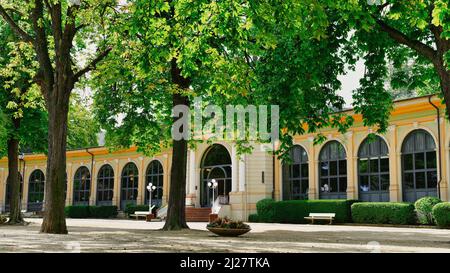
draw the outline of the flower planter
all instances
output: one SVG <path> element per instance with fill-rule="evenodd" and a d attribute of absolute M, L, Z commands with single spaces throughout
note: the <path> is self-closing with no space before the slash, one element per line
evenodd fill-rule
<path fill-rule="evenodd" d="M 215 234 L 220 236 L 231 237 L 236 237 L 244 234 L 250 231 L 252 229 L 240 229 L 222 228 L 215 228 L 207 227 L 207 229 Z"/>

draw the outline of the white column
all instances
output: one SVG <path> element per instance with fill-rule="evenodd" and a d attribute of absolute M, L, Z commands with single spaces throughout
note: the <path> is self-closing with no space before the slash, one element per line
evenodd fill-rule
<path fill-rule="evenodd" d="M 190 160 L 187 160 L 186 163 L 186 195 L 190 194 L 190 185 L 191 181 L 190 176 L 191 173 L 189 168 L 190 166 Z M 188 150 L 188 158 L 190 159 L 191 152 L 192 151 Z"/>
<path fill-rule="evenodd" d="M 245 159 L 245 155 L 241 155 L 241 157 L 239 161 L 239 190 L 240 192 L 244 192 L 246 189 L 246 170 Z"/>
<path fill-rule="evenodd" d="M 189 169 L 188 167 L 189 173 L 189 191 L 191 194 L 195 194 L 196 176 L 196 161 L 195 163 L 196 157 L 194 148 L 189 151 Z"/>
<path fill-rule="evenodd" d="M 232 165 L 232 192 L 236 192 L 239 190 L 238 187 L 238 163 L 236 146 L 234 145 L 232 145 L 232 151 L 231 155 Z"/>

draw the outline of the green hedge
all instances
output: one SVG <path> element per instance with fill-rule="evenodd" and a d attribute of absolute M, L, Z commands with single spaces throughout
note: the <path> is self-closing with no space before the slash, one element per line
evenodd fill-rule
<path fill-rule="evenodd" d="M 434 220 L 432 214 L 432 210 L 435 205 L 440 203 L 442 202 L 439 198 L 435 197 L 423 197 L 416 201 L 414 204 L 416 211 L 418 222 L 425 225 L 430 225 L 434 224 Z"/>
<path fill-rule="evenodd" d="M 71 218 L 109 218 L 116 217 L 118 213 L 117 207 L 115 206 L 69 206 L 65 207 L 65 213 L 66 217 Z"/>
<path fill-rule="evenodd" d="M 276 202 L 270 199 L 263 199 L 257 203 L 257 220 L 260 222 L 294 223 L 306 223 L 305 217 L 309 216 L 309 213 L 336 213 L 336 222 L 342 223 L 351 221 L 351 205 L 358 201 L 352 200 L 298 200 L 280 201 Z M 251 219 L 255 220 L 256 218 Z"/>
<path fill-rule="evenodd" d="M 260 222 L 259 219 L 259 218 L 258 214 L 250 214 L 248 218 L 248 222 L 251 222 L 256 223 Z"/>
<path fill-rule="evenodd" d="M 450 227 L 450 202 L 443 202 L 434 206 L 432 210 L 432 214 L 434 219 L 439 227 Z"/>
<path fill-rule="evenodd" d="M 118 214 L 118 210 L 117 206 L 91 206 L 89 207 L 90 217 L 95 218 L 113 218 L 117 216 Z"/>
<path fill-rule="evenodd" d="M 357 223 L 380 224 L 415 224 L 416 215 L 415 214 L 415 208 L 413 204 L 409 203 L 378 202 L 366 202 L 362 203 L 356 203 L 352 205 L 351 210 L 353 222 Z"/>
<path fill-rule="evenodd" d="M 65 213 L 66 217 L 71 218 L 88 218 L 90 217 L 89 206 L 69 206 L 65 207 Z"/>
<path fill-rule="evenodd" d="M 149 206 L 147 205 L 139 205 L 127 204 L 125 209 L 124 211 L 128 216 L 135 213 L 135 211 L 149 211 Z"/>

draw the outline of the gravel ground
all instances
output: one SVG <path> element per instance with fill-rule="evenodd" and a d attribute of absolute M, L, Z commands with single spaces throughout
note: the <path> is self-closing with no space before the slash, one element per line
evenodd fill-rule
<path fill-rule="evenodd" d="M 31 223 L 27 226 L 0 226 L 0 252 L 219 252 L 223 253 L 234 252 L 245 252 L 249 253 L 266 252 L 416 252 L 450 252 L 450 230 L 427 228 L 407 228 L 337 225 L 299 225 L 251 223 L 252 231 L 244 236 L 236 238 L 226 238 L 216 236 L 206 230 L 206 223 L 189 223 L 190 230 L 171 232 L 164 232 L 160 230 L 164 223 L 126 220 L 67 219 L 67 224 L 69 228 L 69 235 L 52 235 L 38 233 L 42 219 L 27 219 Z"/>

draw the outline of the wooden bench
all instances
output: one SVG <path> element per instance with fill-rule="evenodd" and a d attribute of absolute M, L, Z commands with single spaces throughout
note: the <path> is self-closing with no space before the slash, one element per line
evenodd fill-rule
<path fill-rule="evenodd" d="M 331 225 L 335 217 L 335 213 L 310 213 L 308 217 L 303 217 L 306 219 L 311 221 L 311 224 L 314 224 L 314 221 L 317 220 L 329 220 Z"/>

